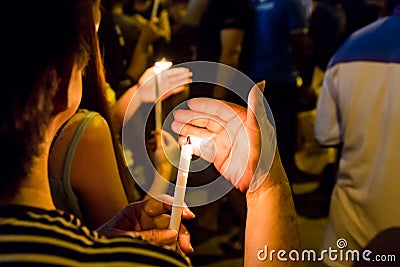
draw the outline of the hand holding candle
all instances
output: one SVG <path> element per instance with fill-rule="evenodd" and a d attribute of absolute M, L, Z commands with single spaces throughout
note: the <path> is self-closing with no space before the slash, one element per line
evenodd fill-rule
<path fill-rule="evenodd" d="M 248 96 L 248 108 L 241 107 L 232 103 L 224 102 L 215 99 L 203 98 L 191 99 L 188 103 L 189 110 L 177 110 L 174 114 L 174 120 L 171 126 L 172 130 L 183 137 L 188 135 L 193 136 L 197 136 L 205 140 L 209 139 L 210 141 L 201 146 L 201 150 L 199 156 L 208 161 L 213 162 L 218 171 L 238 189 L 243 192 L 253 192 L 262 184 L 268 173 L 275 157 L 276 145 L 276 141 L 275 128 L 273 122 L 269 120 L 268 114 L 272 117 L 269 108 L 267 114 L 267 108 L 263 94 L 265 83 L 263 82 L 253 87 Z"/>

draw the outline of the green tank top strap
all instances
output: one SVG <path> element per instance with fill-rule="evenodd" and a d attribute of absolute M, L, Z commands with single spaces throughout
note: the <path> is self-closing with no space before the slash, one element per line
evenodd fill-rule
<path fill-rule="evenodd" d="M 91 111 L 85 110 L 81 110 L 78 112 L 85 112 L 87 113 L 78 126 L 71 141 L 70 145 L 67 152 L 63 170 L 63 174 L 62 178 L 64 186 L 71 187 L 70 178 L 70 172 L 72 163 L 76 149 L 79 143 L 81 137 L 88 124 L 91 120 L 91 119 L 97 115 L 99 115 L 99 113 Z M 69 197 L 76 199 L 75 195 Z M 73 193 L 72 188 L 70 189 L 72 190 L 67 190 L 72 193 Z"/>

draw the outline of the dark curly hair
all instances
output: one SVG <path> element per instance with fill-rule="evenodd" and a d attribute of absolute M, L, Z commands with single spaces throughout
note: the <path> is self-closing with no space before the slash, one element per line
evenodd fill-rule
<path fill-rule="evenodd" d="M 45 131 L 51 119 L 53 112 L 57 112 L 57 106 L 53 106 L 55 97 L 61 93 L 66 95 L 72 68 L 75 63 L 83 69 L 89 58 L 93 44 L 92 40 L 96 38 L 92 9 L 93 0 L 44 0 L 38 1 L 23 0 L 10 2 L 6 11 L 0 17 L 0 31 L 3 35 L 2 40 L 1 58 L 3 66 L 1 74 L 3 102 L 0 106 L 0 148 L 3 155 L 0 165 L 1 172 L 0 185 L 0 199 L 13 198 L 22 180 L 29 174 L 34 158 L 42 153 L 40 146 L 44 139 Z"/>

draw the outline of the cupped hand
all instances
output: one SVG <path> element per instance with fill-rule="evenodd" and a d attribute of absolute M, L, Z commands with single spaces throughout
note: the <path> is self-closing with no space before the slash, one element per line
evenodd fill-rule
<path fill-rule="evenodd" d="M 179 234 L 174 230 L 169 230 L 168 228 L 170 217 L 166 212 L 171 210 L 173 199 L 170 195 L 161 195 L 156 198 L 158 199 L 151 198 L 141 201 L 129 204 L 120 212 L 109 221 L 98 229 L 99 233 L 109 237 L 127 235 L 135 237 L 140 237 L 148 242 L 163 246 L 174 245 L 177 239 L 181 250 L 185 253 L 189 253 L 194 252 L 190 242 L 190 235 L 185 226 L 181 223 Z M 186 205 L 182 214 L 182 218 L 187 219 L 191 219 L 195 217 Z"/>
<path fill-rule="evenodd" d="M 218 171 L 238 189 L 243 192 L 256 190 L 266 177 L 271 165 L 275 154 L 276 144 L 275 131 L 268 119 L 266 110 L 264 104 L 264 98 L 262 92 L 265 86 L 264 82 L 253 87 L 249 94 L 247 109 L 238 105 L 214 99 L 204 98 L 193 99 L 188 102 L 189 110 L 179 110 L 174 113 L 174 121 L 171 128 L 184 139 L 188 134 L 206 140 L 200 148 L 198 155 L 208 161 L 213 162 Z"/>
<path fill-rule="evenodd" d="M 192 82 L 191 78 L 193 74 L 188 68 L 180 67 L 174 67 L 163 71 L 160 73 L 161 77 L 161 81 L 159 84 L 160 96 L 160 100 L 166 99 L 170 96 L 181 92 L 186 89 L 187 85 Z M 150 103 L 155 102 L 159 99 L 156 99 L 156 75 L 154 67 L 149 67 L 143 74 L 139 79 L 138 84 L 139 87 L 138 92 L 142 103 Z"/>

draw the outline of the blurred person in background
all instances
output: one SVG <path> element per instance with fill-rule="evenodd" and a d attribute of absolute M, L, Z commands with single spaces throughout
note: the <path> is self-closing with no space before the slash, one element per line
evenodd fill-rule
<path fill-rule="evenodd" d="M 400 215 L 398 209 L 400 181 L 397 177 L 400 165 L 399 144 L 400 126 L 399 92 L 398 88 L 400 73 L 400 52 L 396 35 L 400 28 L 400 2 L 396 0 L 387 1 L 388 16 L 374 22 L 352 34 L 330 60 L 324 79 L 323 87 L 318 100 L 315 128 L 315 135 L 318 142 L 325 146 L 338 146 L 340 152 L 339 167 L 331 200 L 329 217 L 323 247 L 335 246 L 338 239 L 343 237 L 347 242 L 347 249 L 363 249 L 380 231 L 400 225 Z M 348 266 L 349 262 L 335 262 L 327 260 L 328 266 Z"/>
<path fill-rule="evenodd" d="M 297 111 L 309 110 L 313 108 L 315 99 L 311 86 L 313 71 L 312 57 L 313 53 L 313 45 L 308 26 L 307 10 L 301 0 L 282 0 L 278 1 L 272 0 L 251 0 L 254 11 L 254 18 L 250 35 L 250 43 L 247 49 L 247 59 L 243 67 L 244 73 L 248 75 L 253 81 L 257 82 L 262 80 L 266 80 L 266 89 L 264 93 L 274 115 L 277 131 L 277 140 L 283 164 L 288 174 L 289 181 L 292 181 L 295 174 L 294 154 L 296 149 Z"/>

